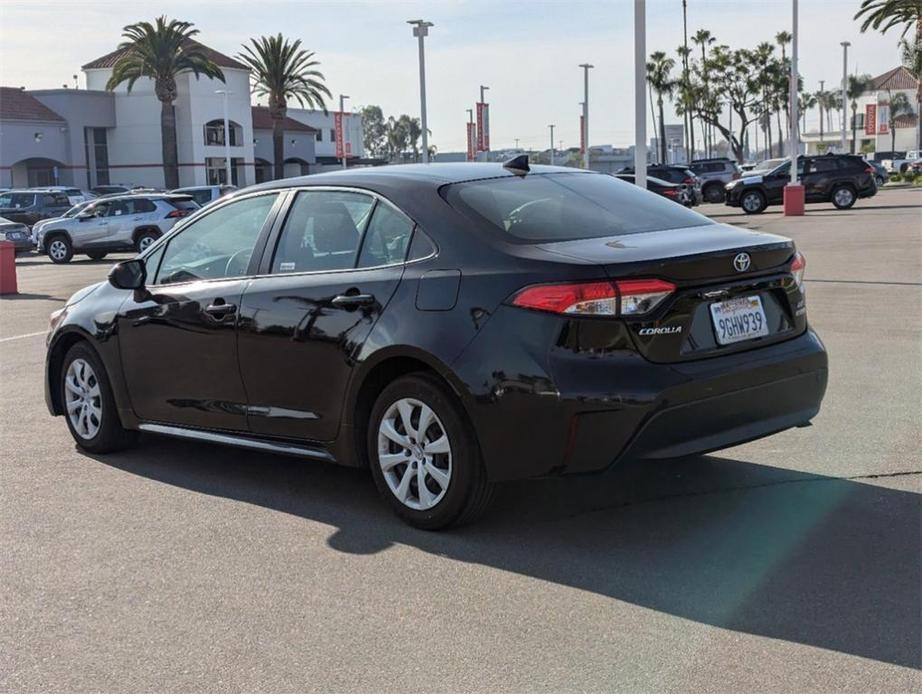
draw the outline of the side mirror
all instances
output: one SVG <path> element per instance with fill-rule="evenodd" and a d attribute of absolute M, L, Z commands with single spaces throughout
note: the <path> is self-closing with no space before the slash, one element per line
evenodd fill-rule
<path fill-rule="evenodd" d="M 93 218 L 94 215 L 90 213 L 84 212 L 79 213 L 75 216 L 78 220 L 82 222 L 87 220 Z"/>
<path fill-rule="evenodd" d="M 132 259 L 116 264 L 109 273 L 108 280 L 111 285 L 119 289 L 126 289 L 137 290 L 143 288 L 146 280 L 146 268 L 144 262 L 139 259 Z"/>

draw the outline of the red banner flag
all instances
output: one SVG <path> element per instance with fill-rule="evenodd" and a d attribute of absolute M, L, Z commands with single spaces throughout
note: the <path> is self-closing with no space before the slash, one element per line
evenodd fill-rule
<path fill-rule="evenodd" d="M 877 133 L 877 123 L 876 125 L 877 108 L 876 104 L 866 104 L 865 133 L 869 135 L 873 135 Z"/>
<path fill-rule="evenodd" d="M 345 157 L 345 152 L 343 126 L 343 122 L 344 120 L 342 112 L 336 112 L 334 115 L 335 141 L 336 153 L 336 158 L 341 159 Z"/>
<path fill-rule="evenodd" d="M 471 122 L 467 122 L 467 161 L 474 161 L 476 155 L 475 146 L 476 148 L 475 137 L 475 124 Z"/>
<path fill-rule="evenodd" d="M 489 130 L 489 105 L 486 103 L 478 102 L 476 105 L 477 129 L 476 139 L 477 147 L 477 151 L 490 151 Z"/>

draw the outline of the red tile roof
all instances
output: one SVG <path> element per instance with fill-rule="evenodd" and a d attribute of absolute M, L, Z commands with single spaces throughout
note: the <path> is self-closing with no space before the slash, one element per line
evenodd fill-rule
<path fill-rule="evenodd" d="M 915 127 L 917 122 L 917 115 L 915 114 L 906 115 L 904 114 L 897 117 L 894 121 L 894 128 L 900 128 Z"/>
<path fill-rule="evenodd" d="M 917 89 L 918 81 L 905 67 L 900 66 L 872 79 L 872 89 L 878 90 L 893 89 Z"/>
<path fill-rule="evenodd" d="M 66 122 L 63 118 L 30 94 L 18 88 L 10 87 L 0 87 L 0 120 L 37 121 Z"/>
<path fill-rule="evenodd" d="M 273 128 L 273 122 L 268 107 L 262 106 L 252 106 L 252 126 L 254 130 L 269 130 Z M 317 132 L 317 129 L 294 119 L 290 117 L 286 117 L 284 121 L 284 131 L 291 131 Z"/>
<path fill-rule="evenodd" d="M 216 64 L 220 67 L 237 69 L 250 70 L 247 66 L 228 56 L 223 54 L 190 38 L 184 45 L 189 48 L 196 48 L 201 51 Z M 112 68 L 120 57 L 124 54 L 125 49 L 117 49 L 82 66 L 82 69 Z"/>

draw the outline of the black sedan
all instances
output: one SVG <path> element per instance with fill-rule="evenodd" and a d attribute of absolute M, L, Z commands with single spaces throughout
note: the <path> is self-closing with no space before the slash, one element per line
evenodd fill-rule
<path fill-rule="evenodd" d="M 63 416 L 79 448 L 98 455 L 130 445 L 140 431 L 369 468 L 383 497 L 407 523 L 432 529 L 472 520 L 485 508 L 497 480 L 601 471 L 627 459 L 661 459 L 712 451 L 808 423 L 817 413 L 826 388 L 828 356 L 807 322 L 803 285 L 804 261 L 789 238 L 722 225 L 609 175 L 556 167 L 534 167 L 522 157 L 504 165 L 480 163 L 365 168 L 277 181 L 242 190 L 195 213 L 132 260 L 114 266 L 107 281 L 85 288 L 52 315 L 47 347 L 45 390 L 50 412 Z"/>
<path fill-rule="evenodd" d="M 687 207 L 693 206 L 693 193 L 686 185 L 673 183 L 651 176 L 646 176 L 646 186 L 647 190 Z M 616 178 L 635 184 L 635 178 L 634 174 L 616 174 Z"/>

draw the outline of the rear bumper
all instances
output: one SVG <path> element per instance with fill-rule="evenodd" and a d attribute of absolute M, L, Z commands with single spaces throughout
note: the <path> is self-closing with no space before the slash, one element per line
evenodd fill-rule
<path fill-rule="evenodd" d="M 662 459 L 697 454 L 729 447 L 809 422 L 819 411 L 827 383 L 827 354 L 818 336 L 809 329 L 796 338 L 749 351 L 681 363 L 651 363 L 630 349 L 604 355 L 579 353 L 554 347 L 545 361 L 535 354 L 515 353 L 506 334 L 504 351 L 479 338 L 457 366 L 465 382 L 482 384 L 465 403 L 476 429 L 490 478 L 500 480 L 549 475 L 598 472 L 627 459 Z M 494 367 L 488 372 L 465 374 L 466 364 L 480 360 Z M 497 370 L 497 354 L 514 361 Z"/>

